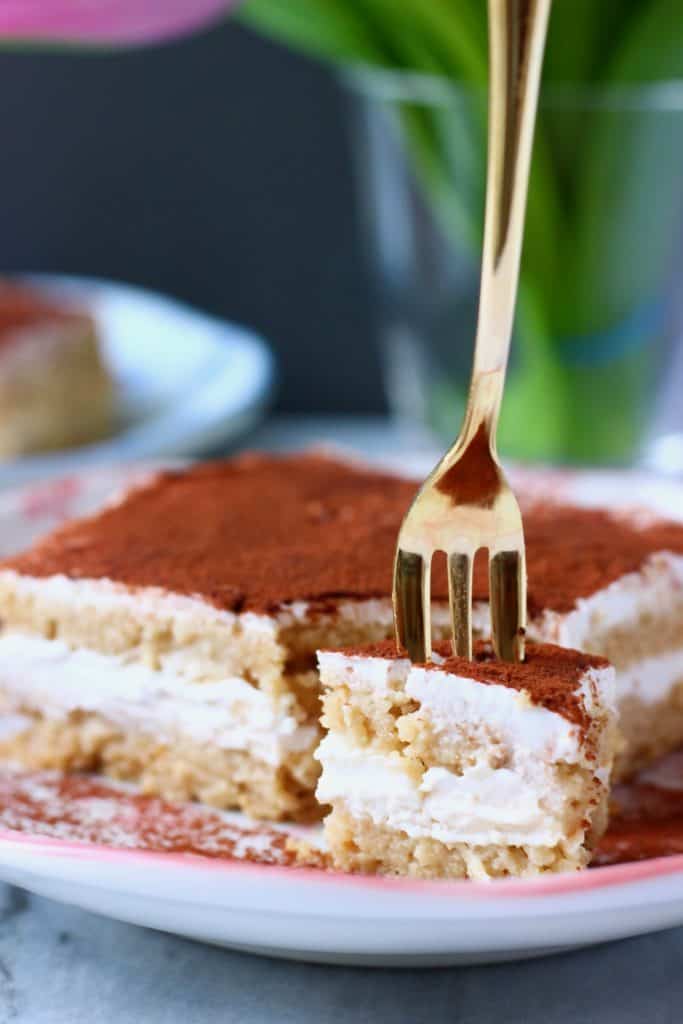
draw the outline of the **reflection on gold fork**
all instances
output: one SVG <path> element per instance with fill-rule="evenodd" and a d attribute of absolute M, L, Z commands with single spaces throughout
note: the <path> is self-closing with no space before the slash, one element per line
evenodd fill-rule
<path fill-rule="evenodd" d="M 523 526 L 520 511 L 497 458 L 496 435 L 514 316 L 531 152 L 541 69 L 551 0 L 489 0 L 489 117 L 486 209 L 479 309 L 473 369 L 467 408 L 459 437 L 422 486 L 401 527 L 395 560 L 393 598 L 397 642 L 414 661 L 426 661 L 431 657 L 430 574 L 433 552 L 444 551 L 447 556 L 454 653 L 472 657 L 471 617 L 473 560 L 479 548 L 488 548 L 492 639 L 497 657 L 507 660 L 523 659 L 526 616 L 526 576 Z"/>

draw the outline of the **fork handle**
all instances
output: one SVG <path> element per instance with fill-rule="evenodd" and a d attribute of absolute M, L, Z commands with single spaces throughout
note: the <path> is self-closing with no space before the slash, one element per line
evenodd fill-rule
<path fill-rule="evenodd" d="M 488 0 L 489 24 L 489 115 L 485 225 L 478 319 L 472 379 L 466 421 L 470 438 L 476 434 L 483 421 L 486 425 L 491 447 L 494 452 L 496 433 L 514 318 L 533 137 L 542 64 L 551 0 Z"/>

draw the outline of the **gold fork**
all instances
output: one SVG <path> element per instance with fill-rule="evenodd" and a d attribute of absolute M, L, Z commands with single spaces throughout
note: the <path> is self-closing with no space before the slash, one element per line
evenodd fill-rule
<path fill-rule="evenodd" d="M 511 661 L 523 659 L 526 616 L 526 575 L 523 526 L 519 506 L 505 478 L 497 456 L 496 435 L 514 316 L 531 153 L 539 86 L 551 0 L 488 0 L 489 26 L 489 114 L 486 209 L 479 307 L 473 368 L 467 407 L 459 437 L 422 486 L 405 518 L 399 534 L 394 570 L 393 601 L 397 644 L 416 662 L 431 659 L 430 588 L 431 561 L 436 550 L 446 552 L 454 653 L 471 659 L 472 572 L 475 553 L 481 548 L 488 548 L 492 641 L 497 657 Z"/>

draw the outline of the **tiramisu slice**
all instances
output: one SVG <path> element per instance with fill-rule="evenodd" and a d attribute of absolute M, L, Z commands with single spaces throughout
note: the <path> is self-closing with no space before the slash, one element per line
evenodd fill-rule
<path fill-rule="evenodd" d="M 413 665 L 389 641 L 371 648 L 319 653 L 324 696 L 324 723 L 329 731 L 317 754 L 323 769 L 318 788 L 318 800 L 333 807 L 324 827 L 334 863 L 342 869 L 429 877 L 485 878 L 511 875 L 520 876 L 582 868 L 606 825 L 608 788 L 615 738 L 614 671 L 605 660 L 548 645 L 529 644 L 524 664 L 495 662 L 487 645 L 477 644 L 474 662 L 446 655 L 446 649 L 430 664 Z"/>
<path fill-rule="evenodd" d="M 312 756 L 320 737 L 316 648 L 378 640 L 391 634 L 390 577 L 397 525 L 415 487 L 412 483 L 323 457 L 296 456 L 287 458 L 251 457 L 161 475 L 94 517 L 72 523 L 0 568 L 0 698 L 12 729 L 0 735 L 0 756 L 30 767 L 96 771 L 140 783 L 147 792 L 180 799 L 196 798 L 219 807 L 239 806 L 254 815 L 274 818 L 319 815 L 314 793 L 319 768 Z"/>
<path fill-rule="evenodd" d="M 104 436 L 111 426 L 113 398 L 112 384 L 100 354 L 94 321 L 86 312 L 64 303 L 58 303 L 35 290 L 0 280 L 0 458 L 11 458 L 32 452 L 78 445 Z"/>
<path fill-rule="evenodd" d="M 319 769 L 312 755 L 321 735 L 315 649 L 376 642 L 392 635 L 391 576 L 396 536 L 416 483 L 328 457 L 250 457 L 157 476 L 96 516 L 67 525 L 22 555 L 0 564 L 0 701 L 7 714 L 0 726 L 0 755 L 35 767 L 96 770 L 141 783 L 148 792 L 184 799 L 195 798 L 223 807 L 238 806 L 268 818 L 317 814 L 314 791 Z M 623 772 L 683 742 L 683 525 L 613 517 L 608 512 L 539 504 L 525 510 L 531 635 L 606 656 L 617 665 L 617 697 L 627 744 L 619 761 Z M 434 624 L 437 635 L 450 627 L 443 566 L 434 565 Z M 487 581 L 481 565 L 474 574 L 475 624 L 484 635 L 488 630 Z"/>

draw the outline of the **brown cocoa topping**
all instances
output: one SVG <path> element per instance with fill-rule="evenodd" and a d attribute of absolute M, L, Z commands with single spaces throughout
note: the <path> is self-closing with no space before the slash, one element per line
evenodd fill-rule
<path fill-rule="evenodd" d="M 416 483 L 315 454 L 281 457 L 252 455 L 229 461 L 201 465 L 188 471 L 163 473 L 147 486 L 132 492 L 127 499 L 95 516 L 69 523 L 22 555 L 3 562 L 3 567 L 40 578 L 61 573 L 71 578 L 106 578 L 133 587 L 157 587 L 181 594 L 198 596 L 221 610 L 271 612 L 293 601 L 308 601 L 315 610 L 333 610 L 340 599 L 389 598 L 394 550 L 400 523 L 416 491 Z M 651 554 L 662 549 L 683 553 L 683 525 L 661 522 L 643 528 L 602 511 L 547 504 L 525 510 L 530 616 L 546 610 L 571 611 L 579 597 L 587 597 L 627 573 L 638 570 Z M 475 564 L 474 601 L 487 600 L 488 584 L 485 558 Z M 433 597 L 446 601 L 447 588 L 443 561 L 434 564 Z"/>

